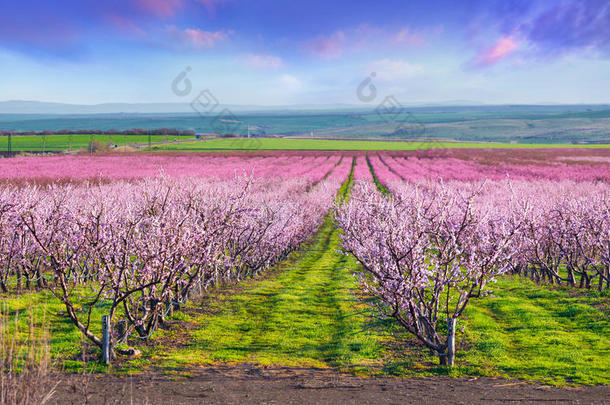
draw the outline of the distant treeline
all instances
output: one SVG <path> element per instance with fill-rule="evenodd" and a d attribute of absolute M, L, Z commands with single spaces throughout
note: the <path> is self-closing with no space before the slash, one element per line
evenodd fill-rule
<path fill-rule="evenodd" d="M 21 132 L 0 130 L 0 136 L 5 136 L 12 135 L 16 136 L 37 135 L 41 136 L 56 135 L 125 135 L 164 135 L 187 136 L 194 136 L 196 131 L 190 130 L 181 130 L 168 128 L 150 129 L 133 128 L 135 129 L 119 130 L 112 129 L 108 130 L 60 130 L 54 131 L 50 130 L 38 131 L 19 131 Z"/>

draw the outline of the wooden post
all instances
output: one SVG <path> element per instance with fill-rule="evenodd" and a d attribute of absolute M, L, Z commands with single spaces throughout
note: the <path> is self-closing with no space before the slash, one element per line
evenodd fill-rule
<path fill-rule="evenodd" d="M 448 332 L 447 349 L 447 364 L 450 368 L 454 366 L 455 350 L 455 338 L 456 324 L 457 318 L 449 318 L 447 321 Z"/>
<path fill-rule="evenodd" d="M 119 320 L 117 323 L 117 333 L 118 339 L 123 339 L 126 333 L 127 328 L 127 324 L 126 320 Z"/>
<path fill-rule="evenodd" d="M 102 317 L 102 359 L 105 365 L 109 365 L 111 360 L 110 339 L 110 316 L 106 315 Z"/>

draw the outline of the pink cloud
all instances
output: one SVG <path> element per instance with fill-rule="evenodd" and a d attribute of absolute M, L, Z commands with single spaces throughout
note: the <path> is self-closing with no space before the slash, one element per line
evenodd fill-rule
<path fill-rule="evenodd" d="M 146 32 L 141 28 L 133 21 L 130 19 L 117 14 L 111 14 L 106 17 L 109 22 L 115 27 L 121 31 L 128 33 L 136 34 L 138 36 L 145 36 Z"/>
<path fill-rule="evenodd" d="M 414 32 L 407 28 L 404 28 L 397 33 L 394 37 L 394 40 L 397 44 L 413 46 L 419 46 L 425 43 L 424 38 L 419 34 Z"/>
<path fill-rule="evenodd" d="M 351 29 L 336 31 L 330 35 L 324 36 L 319 36 L 309 41 L 305 42 L 305 48 L 310 53 L 323 59 L 335 59 L 346 53 L 355 51 L 356 52 L 371 49 L 407 47 L 414 47 L 426 44 L 425 36 L 428 36 L 428 32 L 415 31 L 406 27 L 399 30 L 390 30 L 366 23 L 363 23 Z M 437 35 L 437 31 L 430 31 L 430 35 Z"/>
<path fill-rule="evenodd" d="M 219 42 L 227 40 L 232 31 L 206 31 L 193 28 L 189 28 L 182 30 L 179 29 L 174 26 L 169 26 L 168 30 L 170 34 L 174 39 L 179 47 L 198 49 L 212 48 Z"/>
<path fill-rule="evenodd" d="M 329 36 L 320 36 L 306 43 L 306 47 L 311 53 L 324 59 L 337 59 L 343 52 L 343 47 L 346 41 L 345 34 L 341 31 L 337 31 Z"/>
<path fill-rule="evenodd" d="M 242 58 L 245 62 L 255 67 L 263 69 L 277 69 L 283 67 L 283 62 L 281 58 L 277 56 L 265 54 L 248 54 Z"/>
<path fill-rule="evenodd" d="M 480 51 L 473 59 L 470 64 L 475 67 L 482 67 L 494 65 L 506 58 L 516 50 L 519 46 L 520 42 L 511 37 L 504 37 L 499 40 L 491 47 Z"/>
<path fill-rule="evenodd" d="M 174 16 L 177 10 L 182 7 L 182 0 L 136 0 L 139 7 L 143 10 L 150 13 L 162 18 Z"/>

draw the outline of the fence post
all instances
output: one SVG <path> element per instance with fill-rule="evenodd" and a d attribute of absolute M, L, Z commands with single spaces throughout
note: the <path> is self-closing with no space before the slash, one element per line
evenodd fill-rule
<path fill-rule="evenodd" d="M 448 337 L 447 344 L 448 348 L 447 357 L 447 364 L 450 368 L 454 366 L 455 352 L 455 338 L 456 324 L 457 318 L 448 318 L 447 322 L 448 332 Z"/>
<path fill-rule="evenodd" d="M 102 318 L 102 359 L 105 365 L 109 365 L 111 360 L 110 339 L 110 316 L 105 314 Z"/>

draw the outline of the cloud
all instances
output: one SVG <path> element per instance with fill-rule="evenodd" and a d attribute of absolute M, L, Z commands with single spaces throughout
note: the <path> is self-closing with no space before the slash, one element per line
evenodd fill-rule
<path fill-rule="evenodd" d="M 181 30 L 174 26 L 169 26 L 167 30 L 178 48 L 199 49 L 213 48 L 217 43 L 228 40 L 230 34 L 232 34 L 232 31 L 206 31 L 194 28 L 189 28 Z"/>
<path fill-rule="evenodd" d="M 420 30 L 416 31 L 408 27 L 403 27 L 399 29 L 390 29 L 366 23 L 362 23 L 354 27 L 335 31 L 329 35 L 322 35 L 305 42 L 304 47 L 310 54 L 325 60 L 329 60 L 336 59 L 350 52 L 356 52 L 385 49 L 390 49 L 421 46 L 426 42 L 424 34 L 429 35 L 438 35 L 439 32 L 438 27 L 428 30 Z"/>
<path fill-rule="evenodd" d="M 492 65 L 515 50 L 516 43 L 527 59 L 550 59 L 572 52 L 586 51 L 605 58 L 610 57 L 610 2 L 606 0 L 567 0 L 551 2 L 524 0 L 512 0 L 496 3 L 484 13 L 479 13 L 470 35 L 474 40 L 490 34 L 489 28 L 504 40 L 494 56 L 491 48 L 482 50 L 470 64 L 474 66 L 482 67 Z"/>
<path fill-rule="evenodd" d="M 292 75 L 288 74 L 282 74 L 278 79 L 279 83 L 285 88 L 292 91 L 296 91 L 300 90 L 303 86 L 302 82 L 299 79 Z"/>
<path fill-rule="evenodd" d="M 123 32 L 134 34 L 138 36 L 146 36 L 146 32 L 134 21 L 129 18 L 116 14 L 109 14 L 106 18 L 112 25 L 118 29 Z"/>
<path fill-rule="evenodd" d="M 346 37 L 343 31 L 337 31 L 329 36 L 320 36 L 309 41 L 305 45 L 311 54 L 315 55 L 323 59 L 335 59 L 341 56 L 343 52 L 343 47 L 346 42 Z"/>
<path fill-rule="evenodd" d="M 493 65 L 503 60 L 513 53 L 520 46 L 520 42 L 511 37 L 502 37 L 493 46 L 480 50 L 474 58 L 469 62 L 469 66 L 477 68 L 485 67 Z"/>
<path fill-rule="evenodd" d="M 423 66 L 403 61 L 394 61 L 387 59 L 381 59 L 370 64 L 367 68 L 367 73 L 374 72 L 377 78 L 382 81 L 386 81 L 390 82 L 403 80 L 412 78 L 422 74 L 424 70 Z"/>
<path fill-rule="evenodd" d="M 216 8 L 217 4 L 225 2 L 225 0 L 195 0 L 196 2 L 201 4 L 205 6 L 205 7 L 209 13 L 214 13 L 214 12 Z"/>
<path fill-rule="evenodd" d="M 408 28 L 404 28 L 394 35 L 394 42 L 398 44 L 412 46 L 418 46 L 423 45 L 425 41 L 421 34 L 414 32 Z"/>
<path fill-rule="evenodd" d="M 173 17 L 178 9 L 182 7 L 182 0 L 136 0 L 137 6 L 142 10 L 158 17 L 163 18 Z"/>
<path fill-rule="evenodd" d="M 535 18 L 519 27 L 519 31 L 541 52 L 552 55 L 576 48 L 594 49 L 600 51 L 606 55 L 610 55 L 610 3 L 606 0 L 585 0 L 560 3 L 542 13 Z"/>
<path fill-rule="evenodd" d="M 283 67 L 283 62 L 281 58 L 277 56 L 265 54 L 249 54 L 242 57 L 243 61 L 257 68 L 266 69 L 277 69 Z"/>

